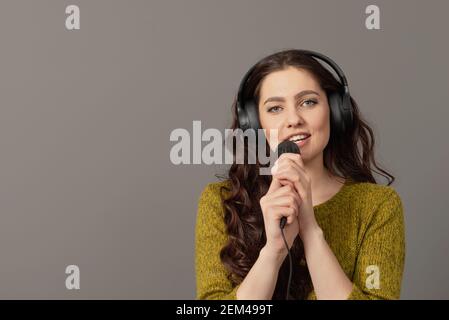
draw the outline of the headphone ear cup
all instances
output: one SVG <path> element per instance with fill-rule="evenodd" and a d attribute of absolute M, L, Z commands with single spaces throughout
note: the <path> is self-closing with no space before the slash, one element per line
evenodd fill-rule
<path fill-rule="evenodd" d="M 352 110 L 353 110 L 351 101 L 349 93 L 345 93 L 343 97 L 342 108 L 343 119 L 345 124 L 345 128 L 348 129 L 351 127 L 352 127 L 353 121 L 353 114 Z"/>
<path fill-rule="evenodd" d="M 245 107 L 240 105 L 241 104 L 237 102 L 237 116 L 239 125 L 239 129 L 240 128 L 244 131 L 249 128 L 249 121 Z"/>
<path fill-rule="evenodd" d="M 337 134 L 344 132 L 344 127 L 342 113 L 342 104 L 343 102 L 340 94 L 336 92 L 333 92 L 328 95 L 328 101 L 330 109 L 331 117 L 331 125 L 335 130 Z"/>
<path fill-rule="evenodd" d="M 261 128 L 260 126 L 258 110 L 256 104 L 254 100 L 247 100 L 245 104 L 245 108 L 246 114 L 248 119 L 249 127 L 255 130 Z"/>
<path fill-rule="evenodd" d="M 240 129 L 244 132 L 249 129 L 254 130 L 255 136 L 256 142 L 255 140 L 255 145 L 250 143 L 248 145 L 248 150 L 249 156 L 248 154 L 249 159 L 256 159 L 257 155 L 258 135 L 257 129 L 260 128 L 258 112 L 257 111 L 255 102 L 252 100 L 246 100 L 244 106 L 241 106 L 238 102 L 237 105 L 238 120 Z M 244 143 L 244 139 L 243 135 L 237 135 L 240 137 L 240 141 Z"/>

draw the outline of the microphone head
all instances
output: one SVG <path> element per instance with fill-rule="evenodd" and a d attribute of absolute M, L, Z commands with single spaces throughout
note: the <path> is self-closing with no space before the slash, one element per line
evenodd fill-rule
<path fill-rule="evenodd" d="M 291 141 L 287 140 L 285 140 L 278 145 L 277 150 L 278 154 L 278 158 L 281 154 L 286 153 L 293 153 L 300 154 L 300 150 L 299 146 L 295 143 Z"/>

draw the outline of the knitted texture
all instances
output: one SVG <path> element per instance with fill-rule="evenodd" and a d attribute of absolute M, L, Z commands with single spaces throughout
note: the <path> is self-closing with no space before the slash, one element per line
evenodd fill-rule
<path fill-rule="evenodd" d="M 373 299 L 399 299 L 405 258 L 405 246 L 403 208 L 400 197 L 392 187 L 365 182 L 361 183 L 348 179 L 339 191 L 330 199 L 313 207 L 317 222 L 323 231 L 326 241 L 335 255 L 345 273 L 353 284 L 348 300 Z M 233 287 L 231 282 L 227 277 L 228 272 L 221 262 L 219 254 L 223 246 L 227 243 L 228 237 L 224 220 L 224 210 L 220 193 L 220 186 L 230 187 L 230 180 L 206 184 L 199 198 L 195 231 L 195 249 L 196 299 L 235 300 L 239 284 Z M 317 298 L 313 289 L 306 298 L 313 301 Z M 379 279 L 376 286 L 375 278 Z M 228 193 L 223 191 L 223 197 Z"/>

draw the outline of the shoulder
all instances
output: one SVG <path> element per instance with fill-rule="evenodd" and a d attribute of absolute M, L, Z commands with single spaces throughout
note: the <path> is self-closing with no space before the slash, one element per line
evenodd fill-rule
<path fill-rule="evenodd" d="M 371 203 L 379 203 L 389 199 L 392 200 L 401 200 L 399 195 L 394 188 L 390 186 L 377 184 L 368 182 L 354 182 L 350 184 L 349 183 L 348 188 L 353 196 L 362 199 Z"/>
<path fill-rule="evenodd" d="M 230 192 L 231 186 L 231 182 L 228 178 L 226 180 L 215 182 L 208 183 L 203 189 L 202 193 L 218 195 L 225 193 L 228 189 Z"/>
<path fill-rule="evenodd" d="M 362 220 L 371 220 L 380 215 L 383 219 L 389 219 L 395 215 L 402 219 L 403 211 L 403 206 L 401 198 L 398 192 L 391 186 L 382 185 L 368 182 L 354 182 L 348 186 L 348 190 L 353 202 L 357 204 L 357 211 L 360 212 Z"/>
<path fill-rule="evenodd" d="M 231 183 L 229 179 L 221 181 L 208 183 L 203 189 L 200 196 L 200 201 L 208 201 L 220 199 L 228 195 L 231 190 Z"/>
<path fill-rule="evenodd" d="M 208 212 L 213 211 L 217 213 L 218 212 L 222 213 L 223 209 L 222 204 L 223 199 L 229 195 L 231 190 L 231 184 L 230 180 L 225 180 L 223 181 L 207 183 L 201 192 L 198 202 L 198 207 L 199 211 L 203 211 Z"/>

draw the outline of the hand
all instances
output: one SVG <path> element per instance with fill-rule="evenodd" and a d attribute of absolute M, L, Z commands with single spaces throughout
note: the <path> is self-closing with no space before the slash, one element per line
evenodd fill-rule
<path fill-rule="evenodd" d="M 276 160 L 272 170 L 273 179 L 278 179 L 282 185 L 291 185 L 299 196 L 301 201 L 300 203 L 298 219 L 299 225 L 299 233 L 302 239 L 309 230 L 315 229 L 318 225 L 315 218 L 312 199 L 311 184 L 311 180 L 306 171 L 300 154 L 284 153 Z"/>
<path fill-rule="evenodd" d="M 273 177 L 269 189 L 265 195 L 261 197 L 260 204 L 263 215 L 267 242 L 265 246 L 266 250 L 273 254 L 271 256 L 282 256 L 287 254 L 287 249 L 281 233 L 280 225 L 280 221 L 283 216 L 287 217 L 287 222 L 283 230 L 288 245 L 288 249 L 290 249 L 299 232 L 298 214 L 299 210 L 300 199 L 297 193 L 291 185 L 285 185 L 283 186 L 277 178 Z"/>

